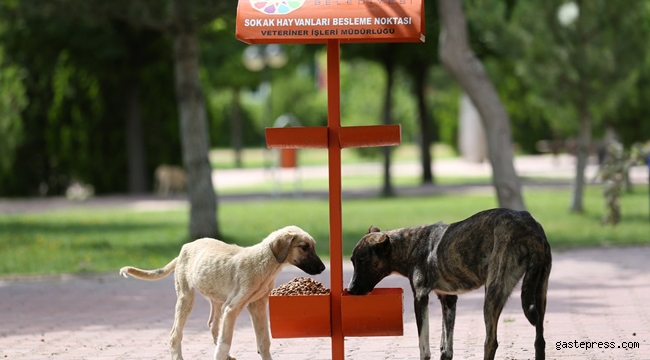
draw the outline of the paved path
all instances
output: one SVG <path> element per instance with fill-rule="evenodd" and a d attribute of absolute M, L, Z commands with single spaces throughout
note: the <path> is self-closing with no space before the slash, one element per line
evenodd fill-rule
<path fill-rule="evenodd" d="M 63 208 L 95 208 L 118 207 L 140 210 L 165 210 L 189 207 L 185 196 L 173 196 L 169 198 L 161 198 L 154 195 L 133 196 L 129 195 L 96 196 L 83 202 L 69 201 L 64 197 L 55 197 L 20 199 L 0 199 L 0 214 L 46 211 L 50 211 Z M 305 166 L 294 169 L 269 170 L 260 168 L 219 170 L 213 171 L 213 181 L 216 187 L 220 202 L 271 199 L 276 195 L 270 192 L 249 194 L 223 195 L 223 190 L 277 181 L 285 182 L 293 186 L 297 178 L 305 180 L 328 178 L 327 166 Z M 514 163 L 518 175 L 523 178 L 523 188 L 539 186 L 568 186 L 574 176 L 575 168 L 575 158 L 569 155 L 560 155 L 556 157 L 550 155 L 516 156 Z M 435 176 L 474 177 L 491 177 L 491 166 L 486 162 L 480 163 L 468 162 L 458 158 L 436 160 L 433 164 Z M 396 189 L 397 195 L 412 196 L 423 196 L 444 193 L 477 191 L 494 193 L 494 188 L 487 184 L 467 184 L 401 187 Z M 342 165 L 342 177 L 360 175 L 381 177 L 383 173 L 382 165 L 377 163 Z M 390 168 L 394 176 L 407 175 L 416 176 L 422 172 L 418 163 L 397 163 Z M 648 168 L 643 166 L 635 166 L 629 174 L 632 181 L 635 185 L 648 184 Z M 379 195 L 379 189 L 365 189 L 349 190 L 344 187 L 343 192 L 344 199 L 356 197 L 374 197 Z M 593 159 L 586 169 L 586 178 L 592 182 L 597 171 L 597 166 Z M 302 197 L 327 198 L 327 191 L 301 192 Z M 541 182 L 529 179 L 553 179 Z M 291 191 L 281 196 L 295 196 Z"/>
<path fill-rule="evenodd" d="M 66 276 L 54 279 L 0 280 L 0 359 L 168 359 L 168 335 L 171 328 L 175 295 L 171 276 L 155 283 L 121 278 L 116 273 L 88 276 Z M 574 250 L 554 254 L 554 263 L 549 287 L 546 323 L 547 359 L 650 359 L 650 247 L 629 247 Z M 419 359 L 411 293 L 405 280 L 398 276 L 391 276 L 378 285 L 382 287 L 404 287 L 404 337 L 346 338 L 346 359 Z M 455 359 L 481 359 L 484 334 L 482 307 L 483 292 L 478 290 L 459 297 L 455 336 Z M 498 359 L 533 359 L 534 328 L 528 324 L 521 311 L 518 288 L 500 318 Z M 196 306 L 187 324 L 183 344 L 185 359 L 211 359 L 214 348 L 207 326 L 208 302 L 198 297 Z M 272 350 L 275 359 L 331 359 L 329 338 L 305 339 L 273 339 Z M 255 352 L 254 337 L 248 314 L 242 313 L 237 322 L 232 354 L 239 359 L 260 359 Z M 432 297 L 430 315 L 433 359 L 437 359 L 441 320 L 439 303 Z M 278 285 L 303 274 L 296 268 L 287 266 L 276 281 Z M 579 346 L 581 342 L 587 342 L 595 348 L 555 348 L 569 343 Z M 349 261 L 345 261 L 344 284 L 348 283 L 351 273 Z M 330 273 L 325 273 L 315 278 L 327 285 Z M 613 344 L 614 348 L 597 349 L 599 341 L 602 348 Z M 638 348 L 624 349 L 635 344 Z"/>
<path fill-rule="evenodd" d="M 168 359 L 168 337 L 172 322 L 175 295 L 171 276 L 155 283 L 124 278 L 114 273 L 85 276 L 66 276 L 55 278 L 9 280 L 0 278 L 0 359 Z M 554 265 L 550 283 L 546 325 L 547 359 L 650 359 L 650 247 L 630 247 L 577 250 L 554 254 Z M 379 287 L 404 287 L 404 337 L 346 338 L 346 359 L 419 359 L 411 293 L 406 280 L 396 275 L 383 280 Z M 0 200 L 0 213 L 53 210 L 62 207 L 125 206 L 144 209 L 188 206 L 185 199 L 166 199 L 122 197 L 98 197 L 83 203 L 69 202 L 61 198 L 29 200 Z M 459 297 L 455 336 L 455 359 L 481 359 L 484 334 L 482 307 L 483 292 L 479 290 Z M 533 355 L 534 328 L 528 324 L 520 309 L 519 290 L 517 288 L 501 317 L 499 327 L 500 346 L 496 354 L 499 359 L 531 359 Z M 211 359 L 214 348 L 207 326 L 208 302 L 197 297 L 197 303 L 186 327 L 183 346 L 186 359 Z M 272 349 L 275 359 L 331 359 L 329 338 L 305 339 L 273 339 Z M 574 160 L 564 157 L 554 160 L 549 157 L 521 157 L 514 163 L 521 176 L 549 176 L 571 179 Z M 244 313 L 238 319 L 232 353 L 239 359 L 260 359 L 255 352 L 254 336 L 248 315 Z M 437 175 L 458 174 L 477 176 L 490 175 L 489 165 L 442 160 L 436 162 L 435 169 Z M 248 170 L 220 171 L 216 172 L 216 187 L 236 186 L 244 181 L 268 181 L 268 173 Z M 437 358 L 441 319 L 439 303 L 433 296 L 430 311 L 432 355 Z M 382 170 L 376 166 L 356 165 L 342 168 L 345 175 L 359 170 L 366 174 Z M 278 285 L 303 274 L 294 267 L 287 267 L 276 281 Z M 322 168 L 303 169 L 303 178 L 310 176 L 327 177 L 327 170 Z M 393 166 L 393 172 L 418 172 L 416 164 Z M 647 169 L 639 168 L 632 174 L 638 181 L 647 183 Z M 330 277 L 327 272 L 315 278 L 327 285 Z M 344 269 L 344 284 L 350 280 L 351 269 Z M 597 349 L 599 341 L 601 347 L 614 344 L 613 348 Z M 637 345 L 635 349 L 624 349 L 626 345 Z M 592 175 L 595 169 L 592 165 L 587 171 Z M 434 188 L 419 190 L 436 192 Z"/>
<path fill-rule="evenodd" d="M 514 166 L 519 177 L 538 178 L 548 178 L 570 180 L 575 177 L 575 157 L 567 154 L 555 155 L 543 155 L 517 156 L 514 160 Z M 296 177 L 295 171 L 291 169 L 281 169 L 273 171 L 262 169 L 234 169 L 230 170 L 218 170 L 214 172 L 213 180 L 218 190 L 272 181 L 276 179 L 287 181 L 294 181 Z M 492 169 L 488 161 L 479 163 L 466 161 L 461 158 L 452 158 L 450 159 L 438 159 L 433 162 L 433 173 L 437 176 L 472 177 L 489 177 L 492 173 Z M 342 176 L 369 175 L 383 176 L 383 166 L 380 162 L 342 165 Z M 396 163 L 391 166 L 391 172 L 393 176 L 414 175 L 421 174 L 421 165 L 417 162 L 407 162 L 405 163 Z M 313 179 L 326 178 L 328 173 L 326 166 L 303 166 L 298 168 L 300 179 Z M 646 166 L 634 166 L 630 172 L 630 178 L 635 183 L 648 183 L 648 170 Z M 598 170 L 596 159 L 592 158 L 586 168 L 586 177 L 589 181 L 593 180 Z"/>

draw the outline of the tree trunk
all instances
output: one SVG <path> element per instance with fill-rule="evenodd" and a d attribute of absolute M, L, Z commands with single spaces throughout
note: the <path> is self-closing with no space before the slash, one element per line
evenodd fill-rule
<path fill-rule="evenodd" d="M 415 90 L 417 101 L 420 126 L 420 145 L 422 172 L 422 184 L 433 184 L 434 180 L 432 168 L 431 164 L 432 160 L 431 152 L 430 148 L 434 138 L 434 134 L 432 131 L 431 121 L 425 99 L 426 73 L 426 67 L 424 67 L 422 73 L 415 75 Z"/>
<path fill-rule="evenodd" d="M 392 124 L 392 90 L 394 79 L 394 66 L 391 60 L 384 62 L 387 75 L 387 79 L 383 113 L 383 124 L 388 125 Z M 383 179 L 382 196 L 387 197 L 394 196 L 394 190 L 391 181 L 391 176 L 390 172 L 391 164 L 391 151 L 390 147 L 386 146 L 382 148 L 384 163 L 384 170 Z"/>
<path fill-rule="evenodd" d="M 131 194 L 141 194 L 147 192 L 149 183 L 147 169 L 147 162 L 146 149 L 144 145 L 144 138 L 142 125 L 141 110 L 140 82 L 136 79 L 131 79 L 133 80 L 126 83 L 126 110 L 125 123 L 127 154 L 127 170 L 128 192 Z"/>
<path fill-rule="evenodd" d="M 217 219 L 217 200 L 212 181 L 212 171 L 208 156 L 209 146 L 209 138 L 206 109 L 201 85 L 199 77 L 199 50 L 197 34 L 191 26 L 185 26 L 174 33 L 175 88 L 178 105 L 183 161 L 187 174 L 187 187 L 190 206 L 190 222 L 189 227 L 191 240 L 202 237 L 219 237 L 219 231 Z"/>
<path fill-rule="evenodd" d="M 591 141 L 591 120 L 588 113 L 588 109 L 586 109 L 586 104 L 582 104 L 580 111 L 580 122 L 576 153 L 577 162 L 576 165 L 576 174 L 572 188 L 572 198 L 570 206 L 570 212 L 581 213 L 584 211 L 583 204 L 583 199 L 585 179 L 585 171 L 589 155 L 589 149 Z"/>
<path fill-rule="evenodd" d="M 493 181 L 497 194 L 499 206 L 518 210 L 525 210 L 520 183 L 513 164 L 512 138 L 508 115 L 503 106 L 493 85 L 487 75 L 481 62 L 475 55 L 469 46 L 467 34 L 466 21 L 462 6 L 462 2 L 458 0 L 438 0 L 438 4 L 441 24 L 439 47 L 440 60 L 452 74 L 472 100 L 480 114 L 486 130 L 489 157 L 493 172 Z"/>
<path fill-rule="evenodd" d="M 243 145 L 242 134 L 242 117 L 241 112 L 240 89 L 239 87 L 236 87 L 231 90 L 233 95 L 232 102 L 231 133 L 232 143 L 233 148 L 235 157 L 235 168 L 242 168 L 242 149 Z"/>

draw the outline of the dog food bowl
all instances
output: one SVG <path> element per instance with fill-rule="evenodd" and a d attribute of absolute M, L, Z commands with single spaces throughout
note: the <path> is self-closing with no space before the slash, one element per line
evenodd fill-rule
<path fill-rule="evenodd" d="M 342 305 L 342 330 L 344 336 L 355 336 L 359 337 L 372 336 L 403 336 L 403 288 L 375 288 L 370 294 L 362 296 L 350 295 L 345 288 L 341 301 Z"/>
<path fill-rule="evenodd" d="M 330 337 L 331 335 L 331 314 L 330 309 L 331 295 L 315 295 L 269 296 L 269 313 L 272 338 Z"/>
<path fill-rule="evenodd" d="M 341 299 L 342 331 L 344 336 L 356 337 L 385 336 L 403 336 L 403 288 L 376 288 L 370 294 L 362 296 L 352 296 L 344 289 Z M 269 313 L 272 338 L 288 338 L 331 337 L 331 312 L 330 307 L 331 295 L 309 295 L 275 296 L 271 295 L 269 299 Z"/>

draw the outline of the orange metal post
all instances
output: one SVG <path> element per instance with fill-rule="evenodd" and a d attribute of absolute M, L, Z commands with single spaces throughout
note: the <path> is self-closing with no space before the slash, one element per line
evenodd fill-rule
<path fill-rule="evenodd" d="M 327 43 L 327 83 L 328 105 L 328 127 L 266 128 L 267 146 L 271 148 L 289 149 L 306 148 L 328 148 L 329 188 L 330 246 L 330 307 L 331 347 L 333 360 L 343 360 L 345 355 L 344 342 L 343 302 L 342 217 L 341 154 L 342 148 L 355 147 L 399 145 L 401 141 L 401 125 L 354 126 L 341 128 L 340 113 L 340 39 L 329 39 Z M 353 326 L 348 326 L 349 335 L 388 334 L 392 335 L 401 334 L 401 288 L 399 294 L 390 290 L 388 299 L 397 298 L 399 304 L 390 306 L 398 309 L 397 315 L 381 325 L 374 323 L 373 328 Z M 284 331 L 281 336 L 313 336 L 308 332 L 300 331 L 292 333 Z M 352 307 L 356 306 L 352 298 L 346 302 Z M 386 329 L 386 324 L 393 326 Z M 322 335 L 322 330 L 316 335 Z M 349 320 L 355 321 L 352 316 Z"/>
<path fill-rule="evenodd" d="M 327 81 L 328 103 L 328 118 L 329 142 L 328 147 L 329 193 L 330 240 L 331 302 L 331 347 L 333 360 L 344 360 L 344 339 L 342 329 L 342 321 L 341 300 L 343 289 L 342 258 L 342 200 L 341 177 L 341 146 L 339 142 L 339 133 L 341 128 L 340 119 L 340 41 L 336 39 L 327 41 Z"/>

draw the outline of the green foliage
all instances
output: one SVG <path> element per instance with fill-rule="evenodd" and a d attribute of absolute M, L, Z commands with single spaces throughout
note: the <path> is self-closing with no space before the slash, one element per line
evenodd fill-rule
<path fill-rule="evenodd" d="M 53 166 L 64 168 L 66 173 L 70 176 L 86 182 L 90 180 L 88 176 L 82 173 L 81 169 L 94 166 L 95 162 L 88 151 L 91 139 L 87 136 L 94 124 L 94 120 L 102 116 L 103 109 L 98 79 L 83 69 L 76 68 L 69 60 L 69 53 L 65 50 L 60 53 L 53 70 L 52 79 L 52 89 L 53 99 L 47 113 L 47 127 L 57 131 L 50 131 L 45 134 L 48 153 L 56 155 Z M 54 184 L 63 187 L 68 184 Z M 79 169 L 79 173 L 75 174 L 75 168 Z"/>
<path fill-rule="evenodd" d="M 171 47 L 169 40 L 154 32 L 136 30 L 121 22 L 91 21 L 76 14 L 54 16 L 43 8 L 22 8 L 26 3 L 20 3 L 20 13 L 3 12 L 9 25 L 0 38 L 6 49 L 7 58 L 26 74 L 23 82 L 29 102 L 21 114 L 24 135 L 16 150 L 16 159 L 12 164 L 12 176 L 0 176 L 0 196 L 21 196 L 39 194 L 60 194 L 73 178 L 91 183 L 98 192 L 124 191 L 126 187 L 126 161 L 125 124 L 127 97 L 139 89 L 145 139 L 150 167 L 146 171 L 153 174 L 153 167 L 162 162 L 180 163 L 178 127 L 172 82 Z"/>
<path fill-rule="evenodd" d="M 474 50 L 483 58 L 489 72 L 510 115 L 514 138 L 527 152 L 534 151 L 535 140 L 574 136 L 577 131 L 580 108 L 586 109 L 594 124 L 594 133 L 601 134 L 606 124 L 623 131 L 642 123 L 637 116 L 644 113 L 642 102 L 636 106 L 647 70 L 647 42 L 650 19 L 648 15 L 648 3 L 635 0 L 621 2 L 601 1 L 580 1 L 578 18 L 564 27 L 557 18 L 560 5 L 571 2 L 562 0 L 542 2 L 471 0 L 465 6 Z M 643 132 L 636 131 L 627 142 L 641 140 Z"/>
<path fill-rule="evenodd" d="M 99 192 L 120 192 L 126 190 L 125 97 L 139 87 L 149 175 L 158 163 L 181 163 L 181 158 L 170 38 L 164 35 L 173 23 L 174 9 L 172 0 L 53 1 L 0 1 L 0 156 L 0 196 L 60 194 L 72 177 L 92 183 Z M 650 134 L 650 66 L 647 43 L 650 24 L 650 4 L 635 0 L 579 2 L 583 8 L 575 25 L 560 27 L 556 15 L 560 0 L 545 2 L 470 0 L 464 3 L 473 50 L 483 61 L 511 117 L 514 140 L 531 153 L 537 140 L 573 134 L 576 128 L 576 100 L 588 96 L 596 134 L 606 125 L 616 128 L 626 145 L 642 140 Z M 327 96 L 323 87 L 325 58 L 322 45 L 286 45 L 290 59 L 287 65 L 270 73 L 273 85 L 271 115 L 266 115 L 264 72 L 250 72 L 243 67 L 242 52 L 248 46 L 234 38 L 235 2 L 213 1 L 182 1 L 183 18 L 197 20 L 201 43 L 202 79 L 208 105 L 212 145 L 220 147 L 230 146 L 234 90 L 241 89 L 244 145 L 257 146 L 262 143 L 264 120 L 290 112 L 305 125 L 324 125 L 327 120 Z M 425 0 L 426 43 L 422 44 L 342 44 L 341 111 L 343 125 L 380 124 L 386 75 L 379 63 L 391 59 L 396 68 L 393 119 L 403 125 L 404 142 L 417 140 L 418 129 L 412 85 L 419 75 L 428 78 L 427 101 L 436 123 L 438 138 L 448 144 L 456 144 L 459 89 L 451 78 L 437 66 L 438 28 L 437 4 L 432 0 Z"/>
<path fill-rule="evenodd" d="M 360 125 L 368 125 L 381 123 L 386 80 L 386 75 L 382 67 L 378 63 L 362 60 L 345 61 L 341 65 L 341 123 L 343 126 Z"/>
<path fill-rule="evenodd" d="M 291 73 L 285 73 L 281 76 L 273 76 L 272 101 L 273 121 L 283 114 L 292 114 L 304 126 L 321 126 L 327 124 L 327 97 L 325 89 L 319 88 L 317 82 L 317 78 L 312 70 L 309 66 L 313 61 L 301 64 L 300 69 Z"/>
<path fill-rule="evenodd" d="M 386 82 L 386 73 L 382 66 L 375 62 L 362 59 L 353 59 L 341 63 L 341 123 L 345 126 L 372 125 L 381 124 L 383 116 Z M 394 75 L 394 85 L 392 95 L 392 119 L 395 124 L 401 124 L 403 141 L 408 142 L 417 140 L 417 113 L 415 101 L 410 90 L 412 87 L 405 71 L 397 70 Z M 372 158 L 379 156 L 380 148 L 360 148 L 354 150 L 364 156 Z"/>
<path fill-rule="evenodd" d="M 227 87 L 215 88 L 210 87 L 207 92 L 206 99 L 210 117 L 210 135 L 212 146 L 217 147 L 232 147 L 232 138 L 231 133 L 234 101 L 233 100 L 233 92 L 238 91 L 242 91 L 237 88 L 232 88 L 228 89 Z M 241 115 L 243 139 L 243 145 L 247 147 L 261 146 L 263 137 L 262 128 L 258 123 L 253 123 L 254 119 L 250 112 L 250 106 L 243 106 Z"/>
<path fill-rule="evenodd" d="M 615 113 L 611 114 L 606 118 L 605 123 L 610 126 L 616 129 L 620 138 L 624 145 L 629 146 L 636 142 L 642 142 L 650 140 L 650 100 L 650 65 L 650 57 L 647 57 L 644 66 L 639 69 L 638 75 L 622 100 Z"/>
<path fill-rule="evenodd" d="M 435 67 L 429 74 L 428 81 L 431 85 L 431 88 L 427 95 L 428 102 L 433 105 L 431 106 L 438 129 L 438 137 L 440 141 L 456 148 L 458 137 L 458 121 L 461 90 L 458 85 L 454 82 L 450 74 L 440 67 Z"/>
<path fill-rule="evenodd" d="M 28 100 L 26 95 L 25 88 L 22 81 L 25 75 L 24 71 L 17 66 L 11 64 L 5 61 L 4 50 L 0 44 L 0 178 L 7 175 L 11 167 L 15 160 L 15 152 L 22 141 L 23 137 L 23 130 L 21 112 L 27 105 Z"/>
<path fill-rule="evenodd" d="M 575 132 L 579 110 L 586 109 L 595 124 L 602 124 L 604 118 L 610 117 L 613 122 L 621 101 L 631 88 L 639 66 L 643 64 L 647 55 L 647 42 L 649 22 L 646 8 L 644 12 L 643 2 L 628 0 L 622 2 L 596 1 L 580 2 L 579 15 L 571 24 L 562 25 L 558 19 L 558 10 L 563 1 L 542 2 L 519 2 L 509 34 L 521 45 L 513 55 L 521 56 L 516 68 L 517 73 L 531 89 L 539 108 L 557 129 L 565 134 Z"/>

